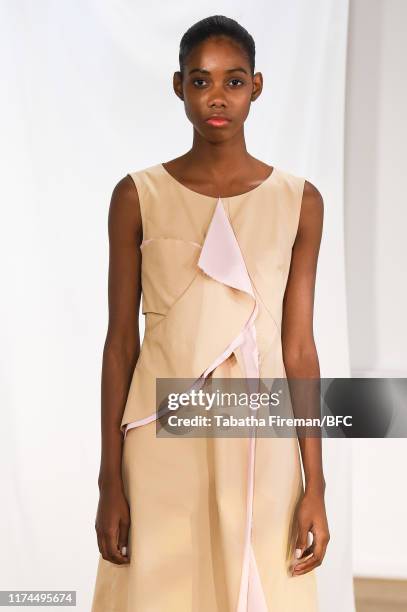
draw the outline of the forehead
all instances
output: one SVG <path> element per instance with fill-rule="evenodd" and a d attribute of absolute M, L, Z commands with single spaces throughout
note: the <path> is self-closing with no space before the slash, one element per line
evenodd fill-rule
<path fill-rule="evenodd" d="M 241 45 L 230 37 L 217 35 L 219 36 L 212 36 L 197 44 L 191 51 L 186 59 L 186 65 L 188 69 L 201 68 L 211 71 L 230 68 L 235 66 L 243 66 L 248 69 L 250 68 L 247 55 Z"/>

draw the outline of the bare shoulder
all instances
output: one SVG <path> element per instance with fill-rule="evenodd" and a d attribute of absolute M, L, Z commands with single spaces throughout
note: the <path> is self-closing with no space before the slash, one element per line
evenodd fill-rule
<path fill-rule="evenodd" d="M 302 205 L 310 211 L 313 211 L 316 215 L 317 213 L 321 214 L 323 213 L 324 205 L 323 198 L 320 192 L 314 184 L 307 180 L 306 179 L 304 185 L 303 198 Z"/>
<path fill-rule="evenodd" d="M 322 196 L 320 192 L 314 184 L 309 181 L 305 180 L 304 187 L 304 191 L 302 195 L 302 207 L 307 215 L 323 216 L 324 210 L 324 201 Z"/>
<path fill-rule="evenodd" d="M 129 173 L 117 182 L 113 189 L 112 196 L 112 201 L 115 205 L 130 206 L 139 205 L 139 198 L 136 186 Z"/>
<path fill-rule="evenodd" d="M 322 195 L 316 186 L 308 180 L 305 180 L 302 198 L 301 210 L 299 226 L 299 231 L 311 227 L 322 228 L 323 217 L 324 213 L 324 203 Z"/>
<path fill-rule="evenodd" d="M 295 241 L 295 246 L 310 244 L 320 245 L 322 234 L 324 211 L 324 203 L 322 195 L 316 186 L 309 181 L 305 180 L 300 213 L 299 223 Z"/>
<path fill-rule="evenodd" d="M 120 226 L 120 230 L 138 234 L 141 232 L 141 217 L 139 197 L 136 186 L 130 175 L 126 175 L 117 182 L 114 187 L 112 192 L 109 211 L 109 227 Z"/>

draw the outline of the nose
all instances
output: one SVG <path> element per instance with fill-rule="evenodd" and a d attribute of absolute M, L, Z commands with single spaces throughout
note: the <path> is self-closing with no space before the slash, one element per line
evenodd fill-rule
<path fill-rule="evenodd" d="M 226 105 L 222 102 L 214 102 L 209 105 L 212 110 L 224 109 Z"/>
<path fill-rule="evenodd" d="M 211 108 L 216 107 L 214 108 L 227 106 L 227 104 L 224 93 L 222 85 L 217 86 L 213 86 L 212 90 L 210 93 L 208 100 L 208 106 Z"/>
<path fill-rule="evenodd" d="M 227 105 L 226 102 L 223 97 L 219 96 L 215 97 L 211 97 L 209 101 L 208 102 L 208 106 L 211 108 L 225 107 Z"/>

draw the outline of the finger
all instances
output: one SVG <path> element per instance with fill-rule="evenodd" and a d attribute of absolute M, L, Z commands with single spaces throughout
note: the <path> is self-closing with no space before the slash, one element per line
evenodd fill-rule
<path fill-rule="evenodd" d="M 108 560 L 114 563 L 121 564 L 127 563 L 127 558 L 123 557 L 119 550 L 118 545 L 118 528 L 114 529 L 113 528 L 105 533 L 105 540 L 108 557 Z"/>
<path fill-rule="evenodd" d="M 296 559 L 300 559 L 306 555 L 310 547 L 309 538 L 310 540 L 310 534 L 309 530 L 310 526 L 306 524 L 302 524 L 304 525 L 299 525 L 298 533 L 296 542 L 294 555 Z"/>
<path fill-rule="evenodd" d="M 313 534 L 313 540 L 312 544 L 309 548 L 309 551 L 312 552 L 313 558 L 315 560 L 319 560 L 320 564 L 325 556 L 328 540 L 324 532 L 316 530 L 312 532 Z M 308 562 L 308 558 L 307 560 L 299 561 L 295 567 L 299 570 L 303 568 L 305 563 Z"/>
<path fill-rule="evenodd" d="M 312 544 L 310 545 L 305 549 L 304 550 L 302 554 L 302 559 L 298 562 L 300 563 L 310 554 L 312 554 L 314 545 L 314 543 L 310 543 Z"/>
<path fill-rule="evenodd" d="M 124 558 L 128 560 L 128 543 L 129 527 L 131 526 L 123 521 L 120 521 L 119 530 L 118 548 L 120 553 Z"/>
<path fill-rule="evenodd" d="M 108 553 L 105 538 L 103 529 L 96 523 L 95 524 L 95 528 L 96 532 L 99 551 L 103 559 L 108 560 Z"/>
<path fill-rule="evenodd" d="M 308 546 L 308 540 L 309 526 L 305 524 L 301 524 L 303 525 L 299 525 L 298 535 L 297 536 L 294 555 L 296 559 L 300 559 L 302 557 Z"/>
<path fill-rule="evenodd" d="M 313 554 L 315 559 L 319 559 L 321 564 L 324 557 L 327 545 L 327 540 L 324 533 L 317 528 L 313 534 L 314 538 L 313 543 Z"/>
<path fill-rule="evenodd" d="M 309 558 L 297 564 L 294 568 L 292 572 L 292 576 L 302 575 L 309 572 L 322 564 L 322 557 L 317 554 L 314 550 Z"/>
<path fill-rule="evenodd" d="M 99 551 L 104 559 L 107 554 L 103 536 L 98 532 L 97 534 L 97 538 Z"/>
<path fill-rule="evenodd" d="M 322 560 L 313 556 L 312 555 L 308 560 L 303 562 L 300 566 L 296 565 L 292 573 L 293 576 L 301 575 L 306 573 L 314 569 L 320 565 L 321 565 Z"/>
<path fill-rule="evenodd" d="M 313 551 L 312 549 L 312 545 L 304 549 L 303 553 L 302 551 L 302 556 L 300 561 L 296 559 L 292 562 L 289 569 L 290 569 L 291 574 L 293 574 L 293 570 L 300 564 L 306 563 L 304 562 L 309 559 L 310 555 L 312 555 Z"/>

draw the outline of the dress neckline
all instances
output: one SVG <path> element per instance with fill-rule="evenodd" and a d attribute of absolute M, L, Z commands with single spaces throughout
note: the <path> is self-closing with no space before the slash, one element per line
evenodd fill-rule
<path fill-rule="evenodd" d="M 273 180 L 278 169 L 274 166 L 272 172 L 258 185 L 250 190 L 243 193 L 232 196 L 209 196 L 193 190 L 186 186 L 177 179 L 164 167 L 163 163 L 159 163 L 159 167 L 165 174 L 165 175 L 182 189 L 189 193 L 202 198 L 212 201 L 216 199 L 232 200 L 246 196 L 261 189 L 266 184 L 267 184 Z"/>

